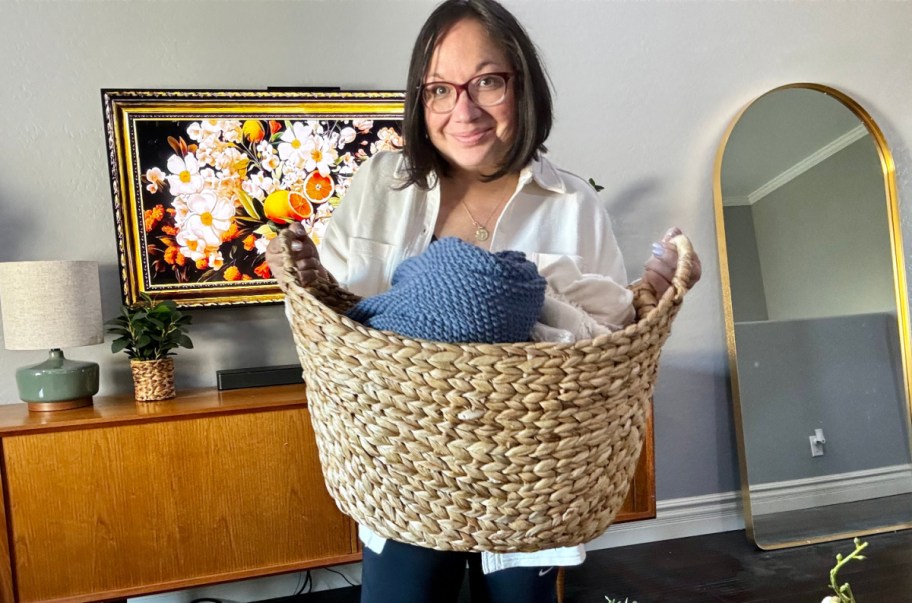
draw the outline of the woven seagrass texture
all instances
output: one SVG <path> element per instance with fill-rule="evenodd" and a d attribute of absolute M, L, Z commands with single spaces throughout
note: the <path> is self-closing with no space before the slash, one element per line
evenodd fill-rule
<path fill-rule="evenodd" d="M 323 279 L 305 289 L 296 282 L 290 256 L 285 255 L 287 280 L 281 283 L 290 307 L 291 326 L 307 386 L 307 395 L 327 488 L 341 510 L 383 537 L 440 550 L 505 552 L 528 551 L 579 544 L 595 538 L 608 527 L 625 499 L 641 449 L 660 350 L 687 289 L 693 258 L 689 240 L 677 236 L 679 260 L 673 286 L 659 299 L 637 292 L 638 322 L 620 331 L 576 343 L 452 344 L 411 339 L 368 328 L 340 314 L 358 298 Z"/>
<path fill-rule="evenodd" d="M 136 401 L 153 401 L 169 399 L 175 397 L 174 374 L 174 365 L 172 358 L 154 360 L 130 360 L 134 386 L 134 396 Z"/>

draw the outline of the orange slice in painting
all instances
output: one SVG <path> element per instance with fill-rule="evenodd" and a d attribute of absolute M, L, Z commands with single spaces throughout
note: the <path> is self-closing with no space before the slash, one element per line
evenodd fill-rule
<path fill-rule="evenodd" d="M 304 192 L 307 199 L 314 203 L 321 203 L 328 199 L 332 194 L 334 190 L 334 184 L 331 177 L 321 175 L 318 171 L 314 171 L 304 180 Z"/>
<path fill-rule="evenodd" d="M 295 192 L 291 192 L 288 199 L 288 203 L 292 213 L 300 220 L 304 220 L 310 217 L 313 213 L 313 209 L 309 201 L 300 194 Z"/>

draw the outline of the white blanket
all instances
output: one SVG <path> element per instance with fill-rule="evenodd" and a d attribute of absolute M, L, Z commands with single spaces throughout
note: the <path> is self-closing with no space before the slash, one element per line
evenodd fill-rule
<path fill-rule="evenodd" d="M 568 256 L 561 256 L 544 265 L 539 265 L 539 273 L 546 278 L 548 284 L 543 308 L 531 337 L 536 341 L 571 342 L 619 330 L 631 322 L 635 314 L 632 303 L 633 295 L 631 291 L 607 276 L 582 273 L 574 259 Z"/>

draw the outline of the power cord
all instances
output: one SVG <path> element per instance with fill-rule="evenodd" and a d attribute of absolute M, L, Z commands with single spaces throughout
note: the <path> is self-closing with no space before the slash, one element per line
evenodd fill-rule
<path fill-rule="evenodd" d="M 303 573 L 304 577 L 303 581 L 294 593 L 293 596 L 297 596 L 305 593 L 306 592 L 308 593 L 312 592 L 313 584 L 311 570 L 307 570 L 307 571 Z M 300 573 L 299 575 L 299 582 L 300 580 Z M 307 589 L 305 592 L 305 587 Z"/>
<path fill-rule="evenodd" d="M 327 567 L 321 569 L 337 574 L 343 578 L 348 585 L 353 586 L 358 586 L 350 580 L 342 572 Z"/>

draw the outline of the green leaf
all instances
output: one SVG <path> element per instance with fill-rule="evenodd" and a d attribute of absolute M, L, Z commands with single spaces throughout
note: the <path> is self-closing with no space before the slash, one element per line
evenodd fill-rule
<path fill-rule="evenodd" d="M 111 348 L 112 353 L 116 353 L 121 351 L 126 348 L 129 343 L 129 339 L 125 337 L 119 338 L 112 341 Z"/>
<path fill-rule="evenodd" d="M 593 178 L 588 178 L 588 183 L 594 188 L 596 192 L 599 192 L 604 189 L 604 186 L 602 186 L 596 183 Z"/>
<path fill-rule="evenodd" d="M 193 348 L 193 344 L 189 337 L 185 335 L 182 335 L 179 341 L 179 345 L 185 348 L 191 349 Z"/>
<path fill-rule="evenodd" d="M 148 321 L 153 325 L 159 328 L 160 329 L 164 329 L 166 323 L 163 321 L 159 320 L 153 316 L 151 314 L 148 318 Z"/>
<path fill-rule="evenodd" d="M 263 236 L 277 232 L 277 229 L 269 224 L 264 224 L 253 231 L 256 234 Z"/>
<path fill-rule="evenodd" d="M 239 188 L 237 190 L 239 199 L 243 208 L 250 217 L 256 219 L 260 219 L 260 217 L 256 210 L 252 197 L 247 192 Z"/>

